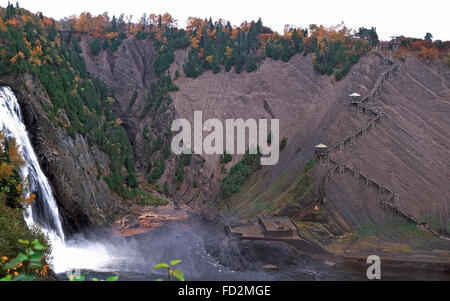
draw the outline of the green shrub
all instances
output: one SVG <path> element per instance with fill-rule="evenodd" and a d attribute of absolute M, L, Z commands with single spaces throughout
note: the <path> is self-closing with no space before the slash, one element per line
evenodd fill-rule
<path fill-rule="evenodd" d="M 245 59 L 243 55 L 239 54 L 236 59 L 235 68 L 235 72 L 239 74 L 242 70 L 245 62 Z"/>
<path fill-rule="evenodd" d="M 161 158 L 155 162 L 149 176 L 148 181 L 150 184 L 154 184 L 160 179 L 163 174 L 165 170 L 165 160 Z"/>
<path fill-rule="evenodd" d="M 18 243 L 19 239 L 23 239 L 32 241 L 37 240 L 47 247 L 51 246 L 49 240 L 41 230 L 36 227 L 29 230 L 23 219 L 22 211 L 7 206 L 3 201 L 0 201 L 0 257 L 5 256 L 9 258 L 12 258 L 22 250 L 22 245 Z M 50 256 L 50 249 L 44 253 Z"/>
<path fill-rule="evenodd" d="M 314 186 L 310 177 L 309 177 L 306 173 L 301 176 L 299 181 L 296 184 L 294 188 L 294 196 L 296 200 L 304 199 L 308 196 L 312 195 Z"/>
<path fill-rule="evenodd" d="M 139 39 L 146 39 L 148 35 L 148 33 L 140 31 L 138 33 L 137 31 L 136 38 Z"/>
<path fill-rule="evenodd" d="M 286 147 L 287 143 L 287 138 L 283 137 L 280 143 L 280 149 L 281 151 Z"/>
<path fill-rule="evenodd" d="M 47 275 L 49 268 L 45 260 L 45 252 L 49 248 L 40 243 L 38 239 L 31 241 L 22 239 L 18 239 L 18 243 L 21 247 L 21 251 L 18 252 L 16 257 L 11 259 L 4 256 L 0 259 L 0 281 L 31 281 L 35 280 L 39 277 L 43 277 Z"/>
<path fill-rule="evenodd" d="M 74 49 L 77 53 L 81 53 L 82 51 L 82 50 L 78 42 L 78 39 L 74 38 L 72 38 L 72 45 Z"/>
<path fill-rule="evenodd" d="M 250 54 L 247 58 L 246 64 L 247 66 L 247 72 L 251 72 L 257 70 L 256 58 L 255 57 L 253 54 Z"/>
<path fill-rule="evenodd" d="M 99 40 L 97 39 L 95 39 L 89 43 L 91 55 L 92 53 L 95 56 L 97 56 L 100 52 L 102 50 L 102 46 Z"/>
<path fill-rule="evenodd" d="M 157 195 L 150 193 L 142 193 L 144 194 L 140 194 L 138 198 L 140 204 L 144 206 L 163 206 L 168 204 L 168 201 L 164 198 L 158 197 Z"/>
<path fill-rule="evenodd" d="M 168 145 L 166 143 L 163 147 L 163 156 L 164 160 L 167 160 L 170 156 L 170 150 Z"/>
<path fill-rule="evenodd" d="M 261 154 L 258 149 L 258 154 L 250 154 L 247 152 L 241 160 L 237 164 L 232 167 L 224 179 L 221 184 L 221 194 L 224 198 L 228 198 L 235 194 L 239 192 L 241 188 L 254 171 L 261 168 L 260 160 Z"/>
<path fill-rule="evenodd" d="M 221 155 L 219 160 L 221 164 L 222 163 L 225 164 L 231 161 L 232 161 L 232 156 L 226 152 L 226 151 L 225 149 L 224 154 Z"/>
<path fill-rule="evenodd" d="M 185 173 L 184 169 L 184 165 L 182 160 L 179 160 L 178 166 L 176 170 L 176 179 L 177 183 L 181 184 L 184 180 L 184 173 Z"/>
<path fill-rule="evenodd" d="M 316 160 L 313 158 L 309 160 L 306 165 L 306 171 L 307 171 L 313 168 L 316 163 Z"/>
<path fill-rule="evenodd" d="M 169 195 L 169 188 L 168 183 L 166 180 L 163 185 L 162 193 L 165 195 Z"/>

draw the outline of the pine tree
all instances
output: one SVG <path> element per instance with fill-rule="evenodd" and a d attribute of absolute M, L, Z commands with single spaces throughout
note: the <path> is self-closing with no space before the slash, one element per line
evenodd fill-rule
<path fill-rule="evenodd" d="M 163 185 L 163 190 L 162 190 L 164 195 L 169 195 L 169 188 L 168 183 L 166 180 Z"/>

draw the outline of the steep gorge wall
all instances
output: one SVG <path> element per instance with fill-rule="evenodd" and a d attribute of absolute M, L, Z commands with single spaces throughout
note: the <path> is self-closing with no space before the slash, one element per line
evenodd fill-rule
<path fill-rule="evenodd" d="M 155 100 L 151 100 L 151 84 L 158 80 L 154 70 L 154 62 L 156 53 L 152 42 L 148 40 L 142 40 L 131 38 L 124 40 L 118 50 L 113 53 L 109 51 L 101 51 L 98 56 L 93 56 L 90 52 L 89 44 L 90 38 L 84 36 L 80 43 L 87 70 L 91 75 L 97 77 L 115 92 L 115 98 L 114 111 L 122 121 L 134 148 L 136 165 L 141 181 L 146 182 L 148 166 L 157 155 L 152 158 L 149 154 L 150 145 L 145 145 L 142 135 L 145 126 L 149 127 L 154 139 L 158 136 L 167 138 L 166 134 L 170 128 L 171 123 L 176 114 L 174 106 L 169 106 L 166 110 L 155 112 L 151 110 L 143 119 L 140 116 L 146 105 Z M 186 168 L 185 182 L 180 190 L 172 188 L 173 198 L 177 201 L 188 202 L 185 195 L 192 191 L 193 180 L 195 176 L 200 192 L 196 190 L 197 198 L 201 201 L 208 201 L 216 197 L 217 187 L 211 189 L 210 181 L 214 177 L 213 171 L 206 166 L 202 157 L 193 155 L 190 166 Z M 171 186 L 175 186 L 174 180 L 177 163 L 175 156 L 171 156 L 166 162 L 165 173 L 158 182 L 160 187 L 167 180 Z M 174 76 L 175 68 L 182 74 L 183 55 L 185 55 L 185 51 L 176 51 L 178 58 L 171 68 L 172 79 Z M 137 97 L 133 104 L 131 101 L 135 92 Z"/>
<path fill-rule="evenodd" d="M 313 146 L 320 142 L 333 145 L 366 122 L 369 116 L 355 113 L 349 103 L 348 94 L 355 91 L 365 96 L 372 87 L 377 77 L 384 69 L 382 59 L 374 55 L 363 56 L 344 79 L 338 82 L 332 77 L 318 75 L 313 69 L 310 56 L 295 55 L 288 63 L 266 59 L 256 72 L 237 74 L 233 71 L 214 74 L 209 71 L 194 79 L 186 78 L 181 70 L 186 51 L 176 51 L 176 60 L 170 69 L 172 77 L 177 69 L 182 76 L 174 82 L 181 90 L 169 93 L 173 99 L 173 106 L 164 114 L 150 114 L 142 121 L 137 117 L 145 104 L 144 92 L 155 79 L 152 63 L 154 53 L 151 42 L 129 39 L 112 55 L 105 52 L 94 58 L 89 55 L 86 41 L 82 45 L 88 71 L 116 89 L 118 115 L 123 119 L 135 148 L 137 163 L 143 174 L 146 163 L 145 152 L 140 141 L 140 134 L 145 124 L 156 124 L 163 133 L 170 117 L 192 119 L 194 110 L 203 111 L 203 119 L 254 118 L 280 119 L 280 139 L 285 136 L 288 140 L 286 149 L 282 151 L 279 163 L 274 166 L 262 167 L 231 202 L 236 214 L 243 216 L 279 213 L 282 208 L 275 208 L 303 172 L 304 165 L 313 155 Z M 380 128 L 347 151 L 336 155 L 394 189 L 401 195 L 402 205 L 418 215 L 425 208 L 442 206 L 449 203 L 448 176 L 449 125 L 447 120 L 449 107 L 449 72 L 447 67 L 439 62 L 425 63 L 409 57 L 403 65 L 403 73 L 387 82 L 379 99 L 370 105 L 380 108 L 386 115 Z M 174 198 L 187 203 L 206 204 L 216 201 L 221 179 L 225 176 L 220 172 L 219 155 L 194 157 L 192 165 L 186 168 L 185 180 L 182 186 L 174 192 Z M 343 215 L 358 216 L 358 208 L 377 208 L 350 223 L 354 226 L 383 212 L 377 205 L 365 202 L 369 197 L 364 188 L 350 192 L 352 179 L 348 179 L 328 192 L 335 199 L 336 207 L 354 208 Z M 161 183 L 171 178 L 176 162 L 169 158 Z M 131 109 L 127 105 L 137 85 L 140 96 Z M 226 165 L 227 170 L 241 158 L 234 154 L 233 161 Z M 197 189 L 193 187 L 194 178 L 198 184 Z"/>
<path fill-rule="evenodd" d="M 139 168 L 145 168 L 145 164 L 148 159 L 143 156 L 147 151 L 143 148 L 141 136 L 142 130 L 145 123 L 153 123 L 148 119 L 140 120 L 139 116 L 143 109 L 147 101 L 146 96 L 150 94 L 150 84 L 156 80 L 156 75 L 154 71 L 154 64 L 155 52 L 152 41 L 146 40 L 140 40 L 132 38 L 124 40 L 117 51 L 113 53 L 109 51 L 101 51 L 98 56 L 90 55 L 89 38 L 84 37 L 80 43 L 82 50 L 81 54 L 85 61 L 88 72 L 97 77 L 115 94 L 116 103 L 113 104 L 115 113 L 123 122 L 135 150 L 136 162 Z M 157 116 L 160 120 L 169 117 Z M 134 94 L 136 97 L 133 104 L 132 101 Z"/>

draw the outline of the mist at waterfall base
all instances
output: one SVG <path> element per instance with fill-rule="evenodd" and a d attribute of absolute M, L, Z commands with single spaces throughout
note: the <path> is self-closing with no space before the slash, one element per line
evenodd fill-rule
<path fill-rule="evenodd" d="M 242 281 L 259 280 L 322 280 L 351 279 L 320 261 L 314 260 L 307 256 L 300 256 L 289 248 L 282 245 L 259 242 L 249 242 L 242 245 L 238 242 L 228 239 L 223 230 L 223 226 L 219 221 L 207 222 L 196 216 L 192 216 L 184 221 L 171 221 L 149 232 L 129 237 L 123 237 L 100 230 L 93 230 L 84 236 L 74 237 L 71 241 L 77 246 L 86 246 L 92 249 L 92 240 L 105 249 L 108 260 L 94 269 L 88 268 L 82 271 L 87 279 L 94 277 L 104 279 L 112 274 L 119 275 L 121 280 L 154 280 L 160 278 L 167 279 L 167 270 L 155 270 L 154 265 L 161 262 L 169 262 L 174 259 L 179 259 L 183 261 L 176 267 L 181 269 L 185 275 L 186 280 L 194 281 L 199 280 L 211 280 L 216 281 L 229 280 Z M 276 265 L 279 269 L 270 271 L 264 270 L 263 266 L 268 264 Z M 65 274 L 59 274 L 60 279 L 65 279 Z"/>

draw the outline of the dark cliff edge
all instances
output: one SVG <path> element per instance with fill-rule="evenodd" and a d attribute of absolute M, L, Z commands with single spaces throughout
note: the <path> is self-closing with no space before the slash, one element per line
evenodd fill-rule
<path fill-rule="evenodd" d="M 10 76 L 0 76 L 0 85 L 11 87 L 15 94 L 21 107 L 24 120 L 40 164 L 45 174 L 50 180 L 58 205 L 65 233 L 69 235 L 80 231 L 90 226 L 106 226 L 112 222 L 111 214 L 114 203 L 118 200 L 118 196 L 113 196 L 107 184 L 99 173 L 107 174 L 109 158 L 94 145 L 90 145 L 85 138 L 78 134 L 74 140 L 66 133 L 64 128 L 58 126 L 48 118 L 44 108 L 51 105 L 51 100 L 41 83 L 32 74 L 26 74 L 18 77 Z"/>

